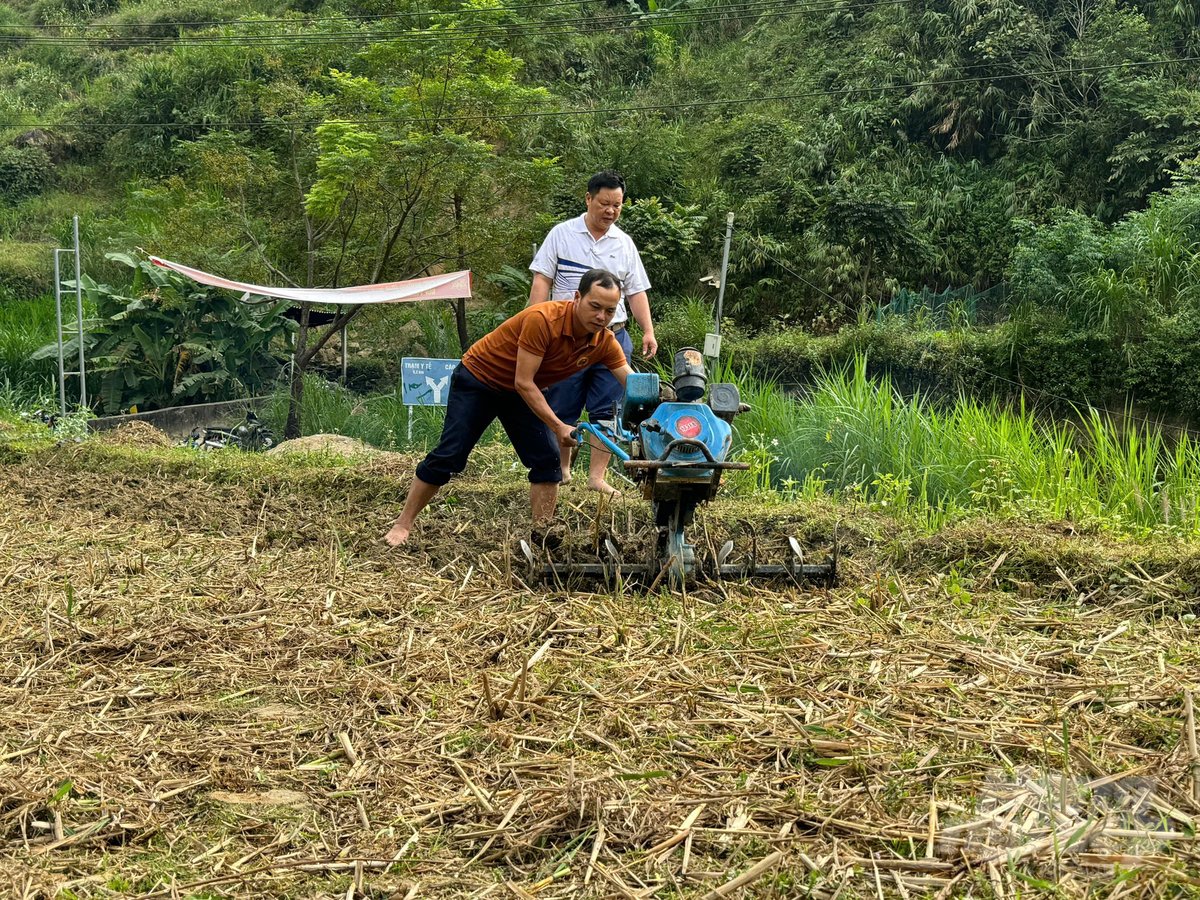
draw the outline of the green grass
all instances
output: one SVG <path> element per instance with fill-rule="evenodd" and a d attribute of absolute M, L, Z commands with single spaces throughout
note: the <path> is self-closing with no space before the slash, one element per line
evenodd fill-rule
<path fill-rule="evenodd" d="M 867 377 L 865 360 L 860 357 L 853 368 L 824 375 L 802 399 L 789 396 L 768 384 L 743 381 L 741 394 L 754 409 L 736 420 L 740 454 L 756 464 L 756 483 L 789 492 L 825 490 L 839 496 L 855 496 L 923 518 L 932 525 L 976 512 L 1099 521 L 1129 531 L 1167 528 L 1189 534 L 1200 534 L 1200 444 L 1186 434 L 1172 443 L 1159 429 L 1127 421 L 1117 422 L 1094 410 L 1084 410 L 1081 425 L 1040 421 L 1022 406 L 1012 408 L 966 398 L 937 409 L 919 397 L 905 398 L 885 379 L 876 382 Z"/>
<path fill-rule="evenodd" d="M 68 163 L 58 171 L 56 188 L 23 198 L 17 202 L 0 208 L 0 236 L 7 242 L 6 247 L 26 245 L 31 248 L 30 267 L 36 269 L 36 274 L 52 286 L 52 247 L 69 247 L 72 235 L 72 216 L 81 216 L 81 236 L 86 240 L 89 224 L 105 212 L 105 199 L 100 193 L 105 187 L 93 169 Z M 102 253 L 85 253 L 85 261 L 100 262 Z"/>
<path fill-rule="evenodd" d="M 53 269 L 52 244 L 33 241 L 20 241 L 0 238 L 0 290 L 6 296 L 28 298 L 53 290 Z"/>
<path fill-rule="evenodd" d="M 56 340 L 56 320 L 53 296 L 26 300 L 5 299 L 0 296 L 0 386 L 11 404 L 34 404 L 49 398 L 57 406 L 57 359 L 30 360 L 32 353 L 40 347 Z"/>

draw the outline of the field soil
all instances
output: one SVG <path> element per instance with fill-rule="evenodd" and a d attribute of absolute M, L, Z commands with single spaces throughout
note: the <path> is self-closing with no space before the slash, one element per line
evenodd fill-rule
<path fill-rule="evenodd" d="M 378 541 L 398 509 L 414 460 L 392 454 L 350 461 L 195 453 L 137 445 L 86 444 L 0 456 L 0 891 L 11 897 L 847 897 L 1198 896 L 1200 856 L 1195 840 L 1200 770 L 1186 703 L 1199 678 L 1196 547 L 1180 541 L 1119 539 L 1066 523 L 966 522 L 931 535 L 867 508 L 729 495 L 704 512 L 692 533 L 703 548 L 757 534 L 760 555 L 778 552 L 788 532 L 824 552 L 838 530 L 842 579 L 831 591 L 793 584 L 701 584 L 684 591 L 534 583 L 512 554 L 515 540 L 528 534 L 525 486 L 508 450 L 491 448 L 427 510 L 411 548 L 391 552 Z M 577 483 L 562 491 L 568 553 L 585 554 L 605 534 L 634 551 L 646 538 L 647 506 L 633 499 L 604 507 Z"/>

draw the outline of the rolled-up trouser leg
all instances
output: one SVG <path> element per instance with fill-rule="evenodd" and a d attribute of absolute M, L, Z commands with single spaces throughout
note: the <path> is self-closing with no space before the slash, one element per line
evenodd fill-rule
<path fill-rule="evenodd" d="M 514 392 L 504 392 L 504 401 L 499 410 L 499 418 L 521 461 L 529 470 L 529 482 L 534 483 L 562 482 L 562 475 L 558 444 L 551 431 L 536 415 L 520 395 Z"/>

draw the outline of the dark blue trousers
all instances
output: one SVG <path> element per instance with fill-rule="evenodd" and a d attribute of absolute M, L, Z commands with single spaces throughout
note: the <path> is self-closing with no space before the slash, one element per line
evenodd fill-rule
<path fill-rule="evenodd" d="M 548 388 L 545 393 L 552 410 L 565 423 L 572 424 L 579 421 L 582 410 L 587 409 L 590 422 L 612 419 L 614 407 L 622 400 L 623 391 L 617 379 L 603 363 L 595 363 L 587 368 Z M 627 328 L 623 328 L 615 334 L 629 364 L 632 359 L 632 342 Z"/>
<path fill-rule="evenodd" d="M 417 467 L 416 476 L 428 484 L 442 486 L 464 470 L 469 456 L 492 421 L 499 419 L 521 461 L 529 470 L 529 482 L 534 483 L 560 482 L 562 477 L 558 446 L 545 424 L 537 417 L 517 392 L 496 390 L 481 382 L 461 362 L 452 373 L 445 422 L 439 443 Z"/>

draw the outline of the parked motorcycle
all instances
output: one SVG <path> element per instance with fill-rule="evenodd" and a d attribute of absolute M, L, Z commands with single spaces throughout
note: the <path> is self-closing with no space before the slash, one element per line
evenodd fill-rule
<path fill-rule="evenodd" d="M 277 443 L 275 436 L 269 427 L 259 420 L 253 412 L 248 412 L 245 419 L 236 425 L 226 428 L 206 426 L 199 426 L 193 429 L 187 441 L 187 446 L 203 450 L 219 450 L 231 447 L 242 451 L 259 452 L 268 450 Z"/>

